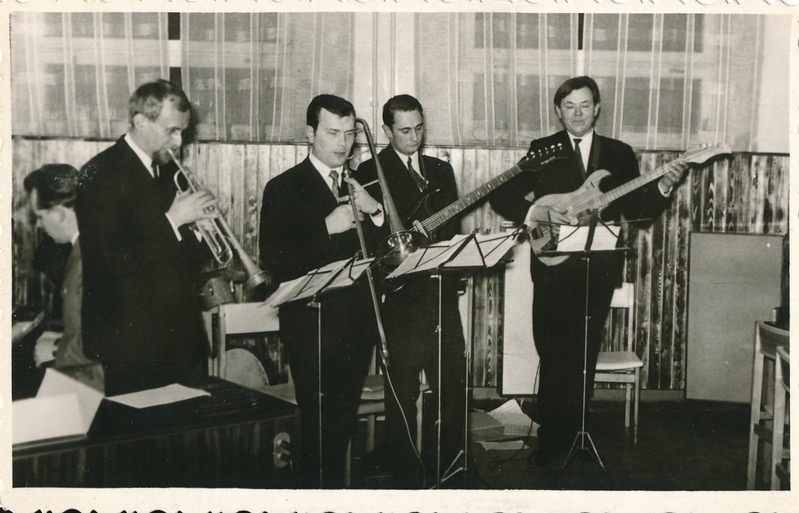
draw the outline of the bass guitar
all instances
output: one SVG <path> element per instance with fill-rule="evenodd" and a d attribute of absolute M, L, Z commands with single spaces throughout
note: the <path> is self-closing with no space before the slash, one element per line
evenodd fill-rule
<path fill-rule="evenodd" d="M 410 229 L 396 232 L 389 236 L 386 242 L 382 257 L 383 261 L 389 265 L 396 265 L 409 254 L 420 247 L 425 247 L 429 244 L 430 234 L 460 213 L 485 197 L 497 188 L 523 172 L 537 172 L 556 160 L 567 159 L 571 156 L 565 151 L 562 144 L 558 144 L 536 151 L 529 152 L 518 163 L 469 193 L 425 219 L 421 221 L 414 221 Z"/>
<path fill-rule="evenodd" d="M 583 224 L 593 215 L 614 201 L 667 174 L 669 170 L 668 165 L 663 165 L 655 170 L 640 176 L 606 192 L 600 190 L 600 182 L 611 174 L 606 170 L 597 170 L 590 175 L 579 189 L 569 193 L 547 195 L 536 201 L 536 205 L 555 206 L 565 209 L 571 224 Z M 559 225 L 552 223 L 534 223 L 527 227 L 529 240 L 534 253 L 541 262 L 549 266 L 558 265 L 569 258 L 568 254 L 554 255 L 545 255 L 549 251 L 554 251 L 557 247 L 559 231 Z M 718 144 L 717 145 L 703 146 L 687 151 L 672 161 L 697 164 L 701 164 L 713 157 L 732 152 L 728 144 Z"/>

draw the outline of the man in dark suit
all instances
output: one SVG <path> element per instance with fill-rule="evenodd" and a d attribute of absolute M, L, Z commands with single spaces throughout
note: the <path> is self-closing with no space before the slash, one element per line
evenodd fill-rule
<path fill-rule="evenodd" d="M 78 170 L 67 164 L 47 164 L 27 175 L 24 180 L 24 187 L 29 196 L 31 208 L 40 226 L 57 244 L 70 244 L 71 248 L 66 263 L 60 289 L 62 301 L 63 333 L 57 343 L 54 358 L 54 368 L 102 392 L 103 388 L 103 369 L 99 363 L 88 358 L 84 355 L 81 330 L 82 274 L 82 262 L 80 249 L 78 225 L 74 207 L 78 182 Z"/>
<path fill-rule="evenodd" d="M 383 318 L 391 364 L 385 375 L 386 403 L 386 460 L 393 475 L 392 486 L 407 488 L 424 486 L 423 478 L 434 479 L 435 468 L 423 469 L 414 446 L 416 427 L 416 401 L 420 393 L 420 373 L 423 369 L 432 391 L 438 392 L 439 362 L 442 369 L 442 435 L 441 471 L 445 471 L 463 446 L 465 419 L 465 352 L 463 332 L 458 306 L 457 278 L 444 276 L 441 304 L 443 326 L 439 326 L 438 282 L 429 276 L 413 277 L 400 288 L 386 295 Z M 398 95 L 388 100 L 382 110 L 383 130 L 391 143 L 377 155 L 398 213 L 404 226 L 409 227 L 413 221 L 421 221 L 455 201 L 458 196 L 453 169 L 449 163 L 420 153 L 424 137 L 424 115 L 420 101 L 409 95 Z M 450 221 L 429 236 L 432 242 L 449 239 L 459 232 L 459 223 Z M 373 181 L 376 176 L 375 160 L 368 160 L 358 167 L 359 174 L 364 181 Z M 438 360 L 438 328 L 442 333 L 442 362 Z M 433 454 L 437 444 L 434 439 L 426 445 Z M 393 385 L 399 404 L 390 391 Z"/>
<path fill-rule="evenodd" d="M 350 102 L 336 96 L 324 94 L 314 98 L 308 106 L 306 134 L 311 144 L 310 155 L 299 164 L 270 180 L 265 186 L 261 213 L 259 247 L 263 264 L 279 282 L 292 280 L 326 264 L 353 257 L 361 249 L 355 223 L 360 222 L 366 238 L 374 237 L 383 221 L 382 207 L 352 178 L 340 179 L 355 139 L 355 110 Z M 347 446 L 357 426 L 357 411 L 377 332 L 372 302 L 366 282 L 362 280 L 347 289 L 322 295 L 318 309 L 304 301 L 290 302 L 280 307 L 280 335 L 286 347 L 299 410 L 299 470 L 303 486 L 339 488 L 344 486 Z M 348 184 L 353 186 L 357 217 L 345 198 Z M 320 444 L 319 393 L 321 397 L 321 449 Z"/>
<path fill-rule="evenodd" d="M 613 289 L 621 283 L 624 259 L 620 252 L 595 252 L 589 261 L 575 256 L 558 265 L 548 267 L 533 255 L 531 269 L 534 285 L 533 318 L 534 341 L 540 357 L 537 422 L 539 442 L 530 459 L 538 464 L 546 464 L 556 456 L 567 453 L 581 426 L 582 396 L 593 388 L 595 367 Z M 547 195 L 576 191 L 591 173 L 599 169 L 607 170 L 611 174 L 602 185 L 603 190 L 610 190 L 640 175 L 633 148 L 621 142 L 595 133 L 594 126 L 600 111 L 600 96 L 597 84 L 589 76 L 570 78 L 560 86 L 554 96 L 555 111 L 566 130 L 531 143 L 530 152 L 559 145 L 572 151 L 572 158 L 554 162 L 539 172 L 521 174 L 497 190 L 491 197 L 491 206 L 506 219 L 529 225 L 550 223 L 569 224 L 568 205 L 539 203 Z M 619 221 L 622 212 L 627 220 L 653 219 L 666 207 L 672 188 L 680 181 L 687 167 L 683 164 L 669 164 L 670 171 L 658 181 L 620 198 L 606 209 L 602 216 L 605 221 Z M 583 390 L 583 367 L 585 340 L 586 295 L 588 299 L 587 370 L 586 389 Z"/>
<path fill-rule="evenodd" d="M 199 242 L 186 225 L 215 215 L 215 200 L 206 190 L 177 195 L 172 179 L 176 169 L 169 152 L 177 153 L 182 143 L 182 133 L 188 126 L 190 118 L 189 102 L 182 90 L 165 79 L 139 86 L 129 100 L 129 131 L 112 146 L 95 156 L 83 166 L 76 204 L 84 266 L 84 289 L 83 310 L 84 346 L 87 354 L 100 360 L 105 370 L 107 396 L 162 386 L 172 383 L 197 384 L 206 375 L 208 346 L 192 281 L 193 258 Z"/>

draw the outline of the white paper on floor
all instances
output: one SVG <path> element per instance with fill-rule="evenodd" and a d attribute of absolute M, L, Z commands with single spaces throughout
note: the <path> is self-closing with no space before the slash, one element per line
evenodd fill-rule
<path fill-rule="evenodd" d="M 487 450 L 515 450 L 524 447 L 524 440 L 519 439 L 536 435 L 537 425 L 523 412 L 515 400 L 510 400 L 489 412 L 479 410 L 471 412 L 469 417 L 471 439 L 481 444 Z"/>

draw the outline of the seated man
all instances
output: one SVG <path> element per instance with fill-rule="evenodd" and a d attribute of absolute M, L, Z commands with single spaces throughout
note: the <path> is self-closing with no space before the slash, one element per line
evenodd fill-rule
<path fill-rule="evenodd" d="M 71 244 L 72 248 L 68 256 L 60 291 L 63 303 L 63 334 L 57 342 L 54 359 L 54 368 L 100 391 L 104 390 L 103 369 L 98 362 L 86 358 L 83 351 L 81 331 L 82 275 L 80 247 L 77 242 L 79 234 L 74 206 L 78 171 L 72 166 L 65 164 L 47 164 L 29 174 L 24 180 L 24 187 L 29 196 L 30 204 L 39 226 L 59 244 Z M 36 352 L 37 364 L 41 363 L 49 358 L 39 343 Z"/>

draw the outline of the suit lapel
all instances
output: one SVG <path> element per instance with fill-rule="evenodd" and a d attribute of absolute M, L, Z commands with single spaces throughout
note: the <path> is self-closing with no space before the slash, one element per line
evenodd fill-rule
<path fill-rule="evenodd" d="M 334 197 L 329 186 L 324 180 L 309 158 L 306 158 L 305 162 L 300 171 L 300 190 L 298 191 L 301 197 L 312 198 L 314 202 L 320 205 L 323 210 L 327 212 L 326 215 L 338 206 L 338 201 Z"/>
<path fill-rule="evenodd" d="M 413 180 L 410 176 L 407 168 L 394 149 L 389 146 L 382 150 L 379 156 L 397 210 L 401 217 L 403 222 L 406 222 L 411 210 L 413 209 L 420 197 L 421 193 Z"/>

